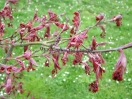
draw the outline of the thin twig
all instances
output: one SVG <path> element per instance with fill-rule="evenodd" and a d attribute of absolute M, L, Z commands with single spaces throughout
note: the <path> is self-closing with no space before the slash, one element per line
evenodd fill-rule
<path fill-rule="evenodd" d="M 5 58 L 3 62 L 3 64 L 6 64 L 8 60 L 7 61 L 8 56 L 9 58 L 13 50 L 14 46 L 11 46 L 7 53 Z"/>

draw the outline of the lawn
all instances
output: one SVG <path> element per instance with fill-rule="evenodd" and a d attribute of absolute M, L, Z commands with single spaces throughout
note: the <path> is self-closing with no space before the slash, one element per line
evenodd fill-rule
<path fill-rule="evenodd" d="M 124 49 L 127 59 L 127 69 L 124 76 L 124 80 L 122 82 L 114 81 L 112 79 L 112 73 L 118 57 L 120 53 L 116 52 L 103 53 L 106 63 L 104 67 L 106 71 L 103 75 L 102 80 L 100 80 L 99 89 L 98 93 L 93 93 L 88 90 L 88 84 L 94 81 L 95 77 L 94 72 L 89 76 L 84 73 L 84 69 L 80 65 L 74 66 L 72 64 L 72 57 L 69 61 L 66 66 L 61 66 L 62 68 L 53 79 L 51 75 L 51 71 L 53 68 L 53 64 L 51 63 L 49 68 L 44 66 L 45 59 L 41 57 L 42 58 L 35 58 L 39 66 L 37 67 L 35 71 L 27 72 L 23 72 L 24 76 L 19 80 L 23 82 L 24 91 L 25 90 L 23 94 L 18 93 L 16 96 L 11 95 L 10 98 L 13 99 L 25 99 L 30 90 L 30 96 L 35 96 L 35 99 L 41 99 L 39 98 L 46 99 L 132 99 L 132 67 L 131 69 L 132 62 L 132 49 L 130 48 L 125 50 Z M 91 36 L 96 36 L 97 42 L 112 42 L 104 47 L 100 47 L 100 49 L 108 49 L 120 46 L 130 42 L 132 42 L 132 37 L 131 39 L 132 34 L 130 29 L 132 28 L 132 23 L 131 25 L 132 19 L 131 17 L 132 13 L 132 4 L 131 0 L 29 0 L 30 3 L 27 2 L 28 0 L 19 0 L 18 4 L 12 6 L 14 9 L 13 16 L 14 14 L 14 19 L 12 22 L 15 28 L 10 28 L 5 30 L 6 32 L 5 36 L 7 36 L 14 32 L 19 26 L 19 22 L 28 22 L 28 20 L 32 19 L 36 8 L 37 9 L 39 16 L 46 15 L 49 9 L 54 12 L 58 14 L 66 13 L 65 14 L 71 21 L 73 18 L 73 14 L 76 10 L 80 12 L 81 20 L 81 24 L 80 31 L 87 27 L 95 24 L 95 16 L 101 13 L 104 13 L 106 18 L 109 19 L 118 14 L 122 14 L 123 18 L 121 27 L 117 27 L 114 23 L 108 23 L 106 26 L 106 35 L 105 39 L 100 38 L 99 35 L 102 31 L 100 29 L 95 27 L 89 31 L 88 36 L 88 40 L 86 41 L 86 45 L 91 44 Z M 4 5 L 4 0 L 0 0 L 0 9 L 2 9 Z M 15 55 L 21 53 L 21 50 L 15 49 Z M 0 59 L 3 55 L 1 48 L 0 47 Z M 0 73 L 0 80 L 3 81 L 3 77 Z M 61 22 L 66 21 L 60 17 Z M 62 36 L 68 36 L 68 32 Z M 0 95 L 5 94 L 1 90 Z M 88 59 L 85 56 L 84 59 Z M 14 64 L 11 61 L 10 64 Z M 27 98 L 31 99 L 31 97 Z M 1 64 L 1 58 L 0 61 Z"/>

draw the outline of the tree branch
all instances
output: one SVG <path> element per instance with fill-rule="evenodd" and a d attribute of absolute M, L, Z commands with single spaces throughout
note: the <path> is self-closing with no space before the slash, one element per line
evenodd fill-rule
<path fill-rule="evenodd" d="M 77 52 L 90 53 L 94 53 L 103 52 L 107 52 L 118 51 L 120 49 L 124 49 L 131 48 L 132 46 L 132 42 L 130 43 L 129 43 L 125 45 L 115 48 L 102 50 L 96 50 L 86 49 L 88 50 L 84 49 L 86 50 L 82 49 L 78 49 L 72 50 L 74 49 L 69 49 L 57 47 L 53 47 L 53 50 L 57 51 L 66 52 Z"/>

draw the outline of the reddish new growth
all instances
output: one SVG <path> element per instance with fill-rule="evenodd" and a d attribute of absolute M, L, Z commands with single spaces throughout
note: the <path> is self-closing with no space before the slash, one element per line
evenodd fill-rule
<path fill-rule="evenodd" d="M 113 80 L 115 80 L 122 81 L 123 79 L 123 74 L 125 73 L 127 60 L 126 61 L 126 57 L 123 51 L 123 50 L 120 49 L 120 51 L 119 49 L 120 55 L 117 61 L 115 69 L 112 75 Z"/>
<path fill-rule="evenodd" d="M 4 8 L 0 11 L 0 22 L 2 17 L 5 21 L 6 18 L 9 18 L 11 21 L 13 18 L 12 14 L 12 10 L 11 7 L 8 5 L 10 4 L 5 4 Z"/>
<path fill-rule="evenodd" d="M 75 28 L 75 32 L 76 31 L 79 29 L 80 23 L 80 13 L 78 12 L 74 12 L 74 16 L 75 15 L 72 21 Z"/>
<path fill-rule="evenodd" d="M 121 26 L 122 24 L 121 20 L 122 22 L 122 14 L 120 14 L 118 15 L 113 17 L 113 22 L 114 20 L 117 26 Z"/>
<path fill-rule="evenodd" d="M 27 52 L 23 52 L 25 53 L 21 55 L 16 57 L 16 60 L 20 66 L 21 66 L 24 71 L 26 69 L 29 73 L 29 70 L 35 70 L 35 67 L 34 69 L 33 65 L 38 66 L 36 62 L 32 57 L 31 59 L 32 51 L 30 50 L 25 51 Z M 24 61 L 19 60 L 22 58 L 24 58 L 29 61 L 29 64 L 27 68 L 25 66 L 23 62 Z"/>
<path fill-rule="evenodd" d="M 98 91 L 98 83 L 99 82 L 95 81 L 90 84 L 89 85 L 90 89 L 89 87 L 89 91 L 95 92 L 94 93 Z"/>
<path fill-rule="evenodd" d="M 96 21 L 100 21 L 104 18 L 104 14 L 102 13 L 97 16 L 96 17 Z"/>
<path fill-rule="evenodd" d="M 71 60 L 72 65 L 83 65 L 84 72 L 86 75 L 90 75 L 93 71 L 95 75 L 95 79 L 91 84 L 87 84 L 89 85 L 89 91 L 96 92 L 99 90 L 99 82 L 102 78 L 103 73 L 105 73 L 105 71 L 104 67 L 105 61 L 102 55 L 102 52 L 116 51 L 119 50 L 120 54 L 120 55 L 117 61 L 114 72 L 113 71 L 112 78 L 115 80 L 121 81 L 123 80 L 123 76 L 126 69 L 126 57 L 123 51 L 124 48 L 127 48 L 132 46 L 132 44 L 126 45 L 122 47 L 113 49 L 114 50 L 97 50 L 99 46 L 103 46 L 108 43 L 104 42 L 98 43 L 96 40 L 96 34 L 94 34 L 88 35 L 90 31 L 89 30 L 93 28 L 97 27 L 101 28 L 102 32 L 100 35 L 101 38 L 104 38 L 106 36 L 105 25 L 108 22 L 115 22 L 117 26 L 121 26 L 122 16 L 121 14 L 118 15 L 109 20 L 106 20 L 104 14 L 102 13 L 96 16 L 95 19 L 96 21 L 94 25 L 88 27 L 83 30 L 79 30 L 80 25 L 81 21 L 80 14 L 78 11 L 73 13 L 73 17 L 71 21 L 71 25 L 65 14 L 60 16 L 50 10 L 48 12 L 48 16 L 44 15 L 41 17 L 38 16 L 38 10 L 36 10 L 32 19 L 31 19 L 27 22 L 21 22 L 18 28 L 10 37 L 4 38 L 7 37 L 2 35 L 6 35 L 5 30 L 7 26 L 13 27 L 12 23 L 6 23 L 5 21 L 7 18 L 11 20 L 13 19 L 12 12 L 12 8 L 11 10 L 10 4 L 17 4 L 18 0 L 7 0 L 7 1 L 4 7 L 0 12 L 0 45 L 4 52 L 6 57 L 3 57 L 0 61 L 3 60 L 2 65 L 0 62 L 0 73 L 5 73 L 5 80 L 3 84 L 2 82 L 1 88 L 3 88 L 8 95 L 12 93 L 15 95 L 19 92 L 22 93 L 24 92 L 23 85 L 23 83 L 18 81 L 17 79 L 23 76 L 19 75 L 24 71 L 30 72 L 31 71 L 36 70 L 35 66 L 38 66 L 37 61 L 34 61 L 39 57 L 45 58 L 44 59 L 43 64 L 47 67 L 52 66 L 53 63 L 53 67 L 51 71 L 52 77 L 56 77 L 54 76 L 62 69 L 60 61 L 62 61 L 62 65 L 64 66 L 65 65 Z M 65 22 L 61 22 L 58 18 L 63 16 L 66 19 Z M 44 49 L 43 53 L 38 47 L 40 45 Z M 14 49 L 14 48 L 19 50 L 20 47 L 20 52 L 21 53 L 16 53 Z M 84 56 L 88 56 L 88 60 L 84 60 Z M 73 55 L 73 59 L 68 57 Z M 30 91 L 27 96 L 27 99 L 30 94 Z M 33 95 L 31 99 L 35 99 Z M 66 37 L 65 32 L 67 32 L 67 36 Z M 92 36 L 92 40 L 91 38 L 90 36 Z M 23 50 L 21 50 L 22 47 Z M 87 37 L 89 36 L 90 38 Z M 88 41 L 91 40 L 90 42 Z"/>
<path fill-rule="evenodd" d="M 62 68 L 59 66 L 59 62 L 57 61 L 59 61 L 59 57 L 60 53 L 56 52 L 55 51 L 52 55 L 52 59 L 54 64 L 54 69 L 52 71 L 52 77 L 56 76 L 54 75 L 57 74 L 57 70 L 60 70 Z"/>
<path fill-rule="evenodd" d="M 71 37 L 69 43 L 68 42 L 67 48 L 74 47 L 78 49 L 81 45 L 82 46 L 84 39 L 88 38 L 87 37 L 87 35 L 88 29 L 85 30 L 81 33 L 77 35 Z"/>
<path fill-rule="evenodd" d="M 64 66 L 68 61 L 68 54 L 69 53 L 65 52 L 64 51 L 63 56 L 61 59 L 63 63 Z"/>

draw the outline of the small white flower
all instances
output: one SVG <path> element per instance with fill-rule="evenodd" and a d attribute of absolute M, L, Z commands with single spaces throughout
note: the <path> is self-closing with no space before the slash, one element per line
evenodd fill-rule
<path fill-rule="evenodd" d="M 63 79 L 64 83 L 66 80 L 67 79 Z"/>
<path fill-rule="evenodd" d="M 131 81 L 131 78 L 129 78 L 128 81 Z"/>
<path fill-rule="evenodd" d="M 77 81 L 74 80 L 73 82 L 75 83 Z"/>

